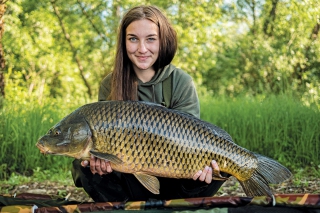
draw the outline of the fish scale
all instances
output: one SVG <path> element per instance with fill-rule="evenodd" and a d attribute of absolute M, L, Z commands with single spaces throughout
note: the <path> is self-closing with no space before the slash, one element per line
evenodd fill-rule
<path fill-rule="evenodd" d="M 249 196 L 264 195 L 272 195 L 268 183 L 279 183 L 289 178 L 291 174 L 289 170 L 274 160 L 250 151 L 234 143 L 230 135 L 219 127 L 182 112 L 168 109 L 159 105 L 144 102 L 130 101 L 105 101 L 85 105 L 79 108 L 63 119 L 49 130 L 47 134 L 40 138 L 37 145 L 42 153 L 65 155 L 72 157 L 86 159 L 92 154 L 100 158 L 110 160 L 112 169 L 121 172 L 134 174 L 140 182 L 153 193 L 159 193 L 159 183 L 156 176 L 175 178 L 192 178 L 197 171 L 201 170 L 214 159 L 219 166 L 220 170 L 237 178 L 244 190 Z M 217 179 L 224 179 L 220 174 L 215 173 Z M 69 137 L 76 132 L 78 137 Z M 53 135 L 58 129 L 61 134 Z"/>

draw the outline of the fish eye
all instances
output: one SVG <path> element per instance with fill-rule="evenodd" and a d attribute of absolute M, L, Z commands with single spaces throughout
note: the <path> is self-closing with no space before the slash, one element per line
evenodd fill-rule
<path fill-rule="evenodd" d="M 55 129 L 54 131 L 54 135 L 60 135 L 61 134 L 61 130 L 59 129 Z"/>
<path fill-rule="evenodd" d="M 58 128 L 56 129 L 50 129 L 47 133 L 47 135 L 55 135 L 56 136 L 61 134 L 61 130 Z"/>

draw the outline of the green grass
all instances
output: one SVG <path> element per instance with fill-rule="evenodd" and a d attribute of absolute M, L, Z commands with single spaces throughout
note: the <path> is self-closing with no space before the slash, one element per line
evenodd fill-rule
<path fill-rule="evenodd" d="M 319 152 L 320 154 L 320 113 L 319 109 L 305 106 L 300 102 L 291 97 L 282 95 L 276 96 L 272 95 L 266 98 L 253 98 L 247 97 L 231 99 L 232 98 L 203 98 L 201 102 L 201 118 L 219 126 L 228 132 L 236 143 L 252 151 L 271 157 L 292 168 L 309 166 L 316 167 L 320 164 Z"/>
<path fill-rule="evenodd" d="M 272 96 L 265 98 L 252 98 L 244 97 L 240 98 L 204 97 L 201 98 L 201 118 L 225 129 L 232 137 L 236 143 L 252 151 L 274 158 L 290 168 L 300 168 L 309 167 L 314 170 L 314 175 L 320 176 L 319 172 L 320 158 L 319 160 L 320 146 L 320 114 L 319 109 L 305 106 L 300 102 L 291 97 L 285 96 Z M 28 176 L 40 171 L 47 171 L 52 174 L 58 171 L 62 173 L 68 173 L 73 159 L 67 157 L 55 156 L 42 156 L 35 145 L 38 138 L 46 133 L 48 129 L 76 108 L 83 104 L 79 103 L 68 103 L 52 100 L 48 100 L 41 103 L 34 101 L 20 103 L 4 102 L 4 106 L 0 110 L 0 180 L 8 179 L 12 173 L 20 174 Z"/>
<path fill-rule="evenodd" d="M 67 171 L 70 165 L 72 159 L 59 156 L 47 156 L 41 155 L 35 145 L 39 137 L 45 134 L 48 130 L 51 127 L 73 109 L 76 107 L 68 106 L 51 101 L 45 104 L 40 104 L 33 100 L 32 102 L 20 104 L 21 103 L 5 103 L 3 107 L 0 110 L 0 139 L 1 143 L 0 148 L 0 178 L 8 179 L 8 175 L 14 172 L 26 175 L 30 175 L 33 174 L 34 169 L 38 167 L 44 169 L 59 169 Z"/>

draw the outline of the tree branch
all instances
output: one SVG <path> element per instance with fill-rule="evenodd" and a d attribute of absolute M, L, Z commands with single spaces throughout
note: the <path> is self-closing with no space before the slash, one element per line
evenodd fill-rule
<path fill-rule="evenodd" d="M 254 0 L 245 0 L 245 2 L 250 9 L 252 14 L 252 18 L 253 22 L 252 27 L 252 34 L 255 35 L 256 33 L 256 13 L 255 15 L 256 11 L 256 1 Z"/>
<path fill-rule="evenodd" d="M 310 41 L 309 45 L 305 47 L 305 54 L 304 54 L 307 61 L 311 61 L 310 58 L 311 52 L 311 48 L 312 42 L 316 40 L 318 37 L 320 29 L 320 20 L 317 20 L 317 22 L 313 28 L 311 33 L 309 37 Z M 305 63 L 302 64 L 298 63 L 297 64 L 295 67 L 295 72 L 297 75 L 298 79 L 302 80 L 303 73 L 307 71 L 305 70 L 308 70 L 309 66 Z"/>
<path fill-rule="evenodd" d="M 51 0 L 51 3 L 54 10 L 54 12 L 57 17 L 59 21 L 60 26 L 67 41 L 73 54 L 73 57 L 77 64 L 78 68 L 80 72 L 81 77 L 88 90 L 88 94 L 91 98 L 92 97 L 92 93 L 91 88 L 89 84 L 84 75 L 84 70 L 82 65 L 81 64 L 79 57 L 78 57 L 76 49 L 74 47 L 70 38 L 70 36 L 67 32 L 65 28 L 61 18 L 60 13 L 57 7 L 56 8 L 55 0 Z"/>
<path fill-rule="evenodd" d="M 92 20 L 87 13 L 79 0 L 77 0 L 77 2 L 81 9 L 83 14 L 90 23 L 93 28 L 96 32 L 104 41 L 108 42 L 107 38 L 104 33 L 100 32 L 100 31 L 97 27 L 93 22 Z"/>
<path fill-rule="evenodd" d="M 272 36 L 273 32 L 273 23 L 276 17 L 276 11 L 277 5 L 279 1 L 280 0 L 272 0 L 272 7 L 269 13 L 269 17 L 266 20 L 264 24 L 263 30 L 265 35 Z M 268 31 L 269 26 L 270 26 L 270 30 Z"/>

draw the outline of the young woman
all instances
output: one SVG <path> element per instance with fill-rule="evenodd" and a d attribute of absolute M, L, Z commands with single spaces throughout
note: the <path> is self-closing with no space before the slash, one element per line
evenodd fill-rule
<path fill-rule="evenodd" d="M 170 64 L 176 52 L 177 46 L 177 42 L 176 33 L 167 19 L 157 7 L 153 6 L 139 6 L 131 9 L 126 13 L 120 25 L 118 37 L 117 50 L 113 72 L 104 78 L 100 86 L 98 101 L 113 100 L 136 100 L 152 102 L 160 104 L 166 104 L 169 108 L 185 112 L 200 118 L 200 112 L 199 102 L 196 90 L 191 77 L 183 71 Z M 211 196 L 216 193 L 223 183 L 223 181 L 212 181 L 212 170 L 219 173 L 219 168 L 217 164 L 214 160 L 211 162 L 212 168 L 207 166 L 201 171 L 199 171 L 194 175 L 193 180 L 189 179 L 184 179 L 158 178 L 160 182 L 160 194 L 156 195 L 151 193 L 143 186 L 138 181 L 132 174 L 126 174 L 113 171 L 109 162 L 92 156 L 90 162 L 74 160 L 72 172 L 74 180 L 76 186 L 81 187 L 82 186 L 85 190 L 96 202 L 134 200 L 163 199 L 174 199 L 181 198 Z M 166 92 L 164 81 L 170 79 L 171 90 Z M 164 93 L 169 93 L 170 103 L 165 103 L 164 96 L 168 95 Z"/>

